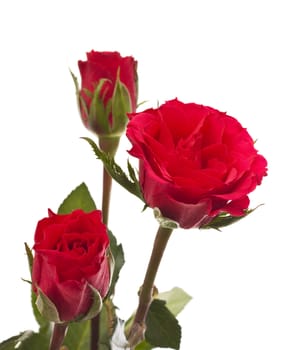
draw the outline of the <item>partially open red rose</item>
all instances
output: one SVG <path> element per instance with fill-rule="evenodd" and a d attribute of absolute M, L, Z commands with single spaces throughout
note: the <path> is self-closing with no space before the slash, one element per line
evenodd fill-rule
<path fill-rule="evenodd" d="M 228 213 L 234 216 L 242 216 L 249 205 L 248 194 L 256 188 L 261 182 L 266 173 L 267 161 L 255 150 L 253 140 L 245 128 L 235 119 L 215 109 L 193 103 L 183 103 L 175 99 L 165 103 L 157 109 L 149 109 L 139 113 L 130 114 L 130 120 L 127 127 L 127 135 L 133 146 L 129 153 L 140 159 L 139 177 L 142 190 L 146 203 L 153 208 L 159 208 L 163 216 L 175 221 L 183 228 L 200 227 L 222 212 Z"/>
<path fill-rule="evenodd" d="M 111 275 L 107 252 L 109 245 L 109 239 L 107 233 L 106 227 L 101 220 L 101 211 L 95 211 L 86 213 L 81 210 L 75 210 L 71 214 L 63 215 L 57 215 L 49 211 L 49 217 L 40 220 L 37 225 L 35 235 L 35 243 L 33 248 L 35 252 L 33 263 L 32 278 L 33 287 L 36 293 L 42 292 L 55 306 L 61 321 L 69 321 L 85 316 L 93 304 L 93 288 L 99 292 L 102 298 L 107 294 L 110 282 Z"/>
<path fill-rule="evenodd" d="M 80 103 L 79 102 L 82 119 L 85 126 L 99 135 L 115 133 L 122 133 L 125 129 L 127 119 L 126 112 L 135 112 L 137 101 L 137 63 L 132 56 L 123 57 L 117 52 L 102 52 L 92 51 L 87 53 L 87 61 L 78 61 L 78 64 L 81 76 Z"/>

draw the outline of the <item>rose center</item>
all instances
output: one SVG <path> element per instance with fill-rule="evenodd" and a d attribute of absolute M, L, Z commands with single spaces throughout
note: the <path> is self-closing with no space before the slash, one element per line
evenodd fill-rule
<path fill-rule="evenodd" d="M 57 246 L 57 250 L 61 252 L 70 252 L 76 255 L 82 255 L 87 253 L 88 251 L 88 245 L 86 241 L 82 240 L 74 240 L 66 241 L 68 240 L 63 240 L 59 242 Z"/>

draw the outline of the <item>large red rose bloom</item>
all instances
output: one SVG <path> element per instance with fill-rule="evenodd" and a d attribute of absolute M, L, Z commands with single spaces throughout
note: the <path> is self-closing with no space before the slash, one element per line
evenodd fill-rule
<path fill-rule="evenodd" d="M 149 109 L 142 112 L 130 114 L 127 130 L 127 135 L 132 144 L 131 155 L 140 159 L 139 175 L 141 187 L 145 201 L 152 208 L 159 208 L 163 216 L 178 222 L 182 228 L 200 227 L 222 212 L 228 213 L 234 216 L 242 216 L 249 205 L 248 194 L 254 190 L 261 182 L 266 173 L 267 161 L 255 149 L 253 140 L 245 128 L 234 118 L 213 108 L 193 103 L 182 103 L 176 99 L 167 102 L 156 109 Z"/>

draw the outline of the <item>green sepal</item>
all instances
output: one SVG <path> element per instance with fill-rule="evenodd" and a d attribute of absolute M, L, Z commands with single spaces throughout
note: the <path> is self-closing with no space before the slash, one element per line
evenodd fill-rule
<path fill-rule="evenodd" d="M 155 207 L 153 210 L 154 212 L 154 216 L 158 222 L 160 226 L 166 228 L 171 229 L 175 229 L 179 228 L 179 224 L 175 221 L 170 219 L 163 216 L 159 208 Z"/>
<path fill-rule="evenodd" d="M 31 294 L 31 303 L 35 319 L 39 325 L 39 332 L 42 333 L 50 333 L 50 321 L 47 319 L 41 314 L 40 313 L 36 303 L 37 299 L 37 295 L 36 294 L 33 290 L 33 288 L 32 287 Z"/>
<path fill-rule="evenodd" d="M 79 94 L 79 88 L 78 79 L 70 69 L 70 73 L 74 83 L 75 87 L 75 90 L 78 97 Z"/>
<path fill-rule="evenodd" d="M 85 101 L 82 97 L 80 93 L 78 79 L 73 73 L 70 69 L 70 73 L 74 83 L 75 87 L 76 96 L 77 106 L 79 110 L 82 108 L 83 112 L 86 114 L 87 118 L 89 113 L 87 105 Z M 85 91 L 84 91 L 87 96 L 89 94 Z M 81 112 L 81 116 L 82 118 L 82 114 Z"/>
<path fill-rule="evenodd" d="M 56 307 L 52 301 L 42 292 L 40 288 L 38 288 L 38 296 L 36 302 L 37 307 L 41 315 L 46 319 L 52 322 L 57 323 L 63 323 L 60 319 L 58 311 Z M 95 289 L 92 285 L 88 284 L 88 286 L 91 290 L 92 294 L 92 299 L 93 301 L 91 306 L 86 314 L 81 316 L 71 322 L 81 322 L 89 320 L 96 316 L 100 312 L 102 308 L 103 302 L 100 294 L 97 289 Z"/>
<path fill-rule="evenodd" d="M 210 229 L 212 228 L 216 230 L 221 231 L 221 228 L 228 226 L 237 222 L 244 218 L 253 212 L 259 207 L 263 204 L 261 204 L 256 207 L 252 209 L 246 209 L 244 215 L 240 216 L 233 216 L 227 213 L 221 213 L 215 217 L 207 224 L 200 227 L 200 229 Z"/>
<path fill-rule="evenodd" d="M 85 100 L 81 95 L 79 92 L 78 99 L 78 107 L 80 111 L 83 122 L 87 125 L 89 118 L 89 112 L 87 104 Z M 84 89 L 85 94 L 88 95 L 92 96 L 92 93 L 86 89 Z M 82 115 L 82 110 L 88 119 L 85 120 L 83 115 Z"/>
<path fill-rule="evenodd" d="M 109 117 L 110 113 L 110 108 L 105 106 L 103 101 L 102 90 L 104 86 L 107 79 L 100 79 L 93 93 L 91 100 L 88 117 L 89 128 L 93 131 L 98 135 L 109 135 L 111 132 Z"/>
<path fill-rule="evenodd" d="M 79 86 L 78 79 L 70 69 L 70 73 L 73 80 L 75 86 L 75 90 L 77 99 L 77 103 L 79 106 Z"/>
<path fill-rule="evenodd" d="M 103 91 L 105 83 L 109 79 L 100 79 L 97 84 L 93 92 L 84 88 L 83 91 L 90 100 L 89 109 L 88 105 L 81 94 L 77 77 L 70 71 L 75 86 L 78 108 L 82 110 L 86 116 L 87 127 L 99 136 L 113 136 L 120 137 L 125 130 L 128 120 L 127 113 L 131 111 L 131 100 L 129 92 L 126 86 L 120 80 L 120 69 L 118 69 L 117 76 L 112 97 L 108 101 L 104 102 L 105 98 Z M 113 119 L 110 119 L 111 115 Z"/>
<path fill-rule="evenodd" d="M 118 69 L 116 83 L 114 89 L 113 95 L 111 100 L 112 106 L 112 117 L 111 134 L 116 136 L 120 136 L 125 130 L 128 120 L 127 113 L 131 111 L 131 100 L 129 92 L 126 86 L 120 80 L 120 69 Z"/>
<path fill-rule="evenodd" d="M 106 153 L 101 150 L 93 140 L 87 137 L 81 137 L 89 143 L 93 150 L 97 158 L 102 161 L 106 169 L 112 178 L 128 191 L 139 198 L 144 202 L 144 199 L 141 191 L 139 182 L 135 176 L 135 172 L 132 168 L 130 164 L 128 165 L 129 173 L 129 177 L 125 174 L 121 167 L 116 163 L 113 157 Z M 129 170 L 132 169 L 132 171 Z"/>
<path fill-rule="evenodd" d="M 31 277 L 32 276 L 32 272 L 33 260 L 33 255 L 31 250 L 26 242 L 24 243 L 27 257 L 28 261 L 29 268 L 30 272 Z"/>
<path fill-rule="evenodd" d="M 137 104 L 136 108 L 137 106 L 137 108 L 142 106 L 146 103 L 150 101 L 147 100 L 145 100 Z"/>
<path fill-rule="evenodd" d="M 37 296 L 35 292 L 33 290 L 32 282 L 30 281 L 26 281 L 25 279 L 25 281 L 30 283 L 31 285 L 31 303 L 35 319 L 39 325 L 40 329 L 39 331 L 40 333 L 44 333 L 48 332 L 50 325 L 49 321 L 43 317 L 40 313 L 36 304 Z M 32 276 L 33 256 L 32 251 L 27 244 L 28 243 L 25 243 L 25 247 L 26 253 L 28 260 L 28 262 L 31 278 Z"/>
<path fill-rule="evenodd" d="M 88 286 L 91 289 L 92 293 L 92 300 L 93 300 L 92 304 L 90 308 L 86 314 L 74 320 L 76 322 L 84 321 L 89 320 L 95 317 L 101 311 L 103 303 L 102 298 L 98 290 L 91 285 L 89 283 Z"/>
<path fill-rule="evenodd" d="M 42 316 L 46 319 L 52 322 L 57 323 L 63 323 L 60 319 L 58 311 L 54 303 L 44 294 L 40 288 L 38 288 L 38 295 L 36 300 L 36 304 L 39 311 Z"/>
<path fill-rule="evenodd" d="M 111 131 L 109 118 L 111 111 L 112 106 L 108 102 L 106 106 L 103 102 L 104 96 L 102 92 L 103 87 L 108 79 L 100 79 L 95 88 L 93 92 L 83 87 L 83 91 L 87 97 L 91 100 L 89 108 L 85 100 L 81 94 L 77 77 L 70 71 L 75 87 L 78 109 L 85 114 L 87 119 L 84 121 L 89 129 L 94 132 L 98 135 L 110 135 Z M 81 113 L 82 120 L 84 118 Z"/>

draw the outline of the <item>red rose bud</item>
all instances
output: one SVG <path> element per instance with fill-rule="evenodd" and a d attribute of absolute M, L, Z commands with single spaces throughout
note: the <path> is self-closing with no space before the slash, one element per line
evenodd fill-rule
<path fill-rule="evenodd" d="M 81 116 L 85 126 L 99 136 L 114 136 L 118 137 L 124 132 L 128 119 L 127 112 L 135 112 L 137 101 L 137 63 L 133 57 L 123 57 L 117 52 L 100 52 L 92 51 L 87 54 L 87 61 L 79 61 L 78 64 L 81 76 L 81 87 L 80 91 L 75 78 Z"/>
<path fill-rule="evenodd" d="M 43 219 L 38 222 L 35 233 L 34 256 L 32 274 L 32 281 L 33 289 L 38 295 L 36 304 L 41 314 L 50 321 L 57 322 L 65 322 L 92 318 L 100 311 L 102 300 L 106 295 L 110 285 L 112 266 L 112 258 L 109 249 L 109 240 L 106 227 L 102 222 L 101 212 L 96 210 L 86 214 L 81 210 L 75 210 L 71 214 L 63 215 L 57 215 L 49 211 L 49 217 Z"/>
<path fill-rule="evenodd" d="M 139 113 L 130 114 L 130 121 L 127 128 L 127 135 L 133 146 L 129 153 L 140 159 L 139 172 L 139 179 L 144 198 L 147 204 L 159 212 L 169 224 L 176 222 L 183 228 L 201 227 L 209 222 L 220 213 L 227 213 L 236 217 L 244 215 L 249 205 L 248 194 L 254 190 L 260 184 L 267 171 L 267 162 L 263 156 L 258 154 L 252 138 L 236 119 L 210 107 L 191 103 L 184 104 L 176 99 L 165 103 L 157 109 L 149 109 Z"/>

